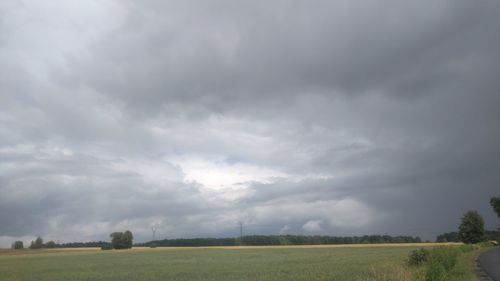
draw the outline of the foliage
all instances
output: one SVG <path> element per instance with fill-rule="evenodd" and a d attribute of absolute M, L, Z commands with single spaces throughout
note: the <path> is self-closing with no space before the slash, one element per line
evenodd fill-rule
<path fill-rule="evenodd" d="M 449 232 L 440 235 L 436 237 L 436 242 L 461 242 L 458 232 Z M 485 230 L 484 239 L 485 240 L 495 240 L 500 241 L 500 231 L 496 230 L 496 231 L 489 230 Z"/>
<path fill-rule="evenodd" d="M 54 248 L 56 247 L 56 243 L 53 241 L 48 241 L 45 245 L 46 248 Z"/>
<path fill-rule="evenodd" d="M 113 248 L 111 244 L 105 244 L 101 246 L 101 250 L 112 250 Z"/>
<path fill-rule="evenodd" d="M 133 243 L 133 236 L 131 232 L 127 230 L 128 231 L 122 232 L 116 232 L 109 234 L 112 239 L 111 244 L 114 249 L 129 249 L 132 247 Z"/>
<path fill-rule="evenodd" d="M 463 245 L 457 246 L 436 247 L 428 251 L 427 260 L 426 262 L 420 263 L 420 267 L 412 267 L 415 268 L 420 268 L 414 275 L 415 280 L 436 281 L 448 281 L 469 280 L 473 279 L 474 273 L 473 262 L 474 258 L 477 254 L 477 250 L 479 250 L 483 247 L 487 247 L 490 245 L 474 244 L 476 245 L 467 244 Z M 410 259 L 414 252 L 416 251 L 410 252 Z"/>
<path fill-rule="evenodd" d="M 315 236 L 287 235 L 251 235 L 243 237 L 243 244 L 249 246 L 283 245 L 315 245 L 338 244 L 366 244 L 389 243 L 420 243 L 421 241 L 420 237 L 402 236 L 376 235 L 355 236 L 351 237 Z M 235 246 L 239 245 L 239 238 L 193 238 L 191 239 L 168 239 L 153 241 L 136 245 L 149 247 L 154 246 L 162 247 L 171 246 L 177 247 L 192 246 L 196 247 L 201 246 Z"/>
<path fill-rule="evenodd" d="M 24 247 L 23 241 L 15 241 L 12 245 L 12 249 L 23 249 Z"/>
<path fill-rule="evenodd" d="M 44 247 L 43 240 L 41 237 L 37 237 L 37 239 L 36 240 L 31 242 L 30 249 L 40 249 Z"/>
<path fill-rule="evenodd" d="M 490 203 L 496 213 L 499 218 L 500 216 L 500 197 L 493 197 L 490 199 Z"/>
<path fill-rule="evenodd" d="M 127 230 L 128 231 L 125 231 L 122 237 L 122 241 L 123 245 L 127 248 L 132 248 L 133 244 L 133 236 L 131 231 Z"/>
<path fill-rule="evenodd" d="M 371 276 L 364 278 L 359 278 L 358 281 L 425 281 L 425 277 L 421 277 L 418 273 L 417 268 L 413 267 L 409 267 L 400 265 L 394 266 L 381 266 L 376 268 L 372 268 Z"/>
<path fill-rule="evenodd" d="M 408 261 L 408 265 L 413 266 L 417 266 L 422 264 L 428 261 L 430 253 L 429 250 L 422 248 L 411 251 L 410 253 Z"/>
<path fill-rule="evenodd" d="M 458 232 L 447 232 L 449 233 L 444 233 L 437 236 L 436 241 L 437 242 L 460 242 L 460 238 L 459 237 Z"/>
<path fill-rule="evenodd" d="M 475 248 L 473 245 L 469 244 L 466 244 L 459 246 L 458 250 L 459 249 L 462 253 L 466 253 L 471 252 L 476 249 Z"/>
<path fill-rule="evenodd" d="M 442 264 L 435 262 L 431 262 L 426 269 L 425 274 L 425 280 L 428 281 L 444 281 L 446 277 L 446 270 Z"/>
<path fill-rule="evenodd" d="M 430 256 L 429 260 L 430 264 L 436 263 L 441 264 L 444 268 L 446 272 L 448 272 L 454 267 L 458 260 L 458 256 L 460 255 L 460 251 L 455 247 L 437 247 L 433 249 L 432 249 L 430 253 Z"/>
<path fill-rule="evenodd" d="M 465 213 L 462 219 L 462 223 L 459 227 L 459 236 L 462 242 L 467 243 L 478 243 L 484 240 L 484 233 L 485 235 L 484 226 L 484 221 L 480 215 L 475 211 L 470 211 Z"/>
<path fill-rule="evenodd" d="M 74 242 L 68 243 L 56 244 L 56 247 L 59 248 L 90 248 L 88 247 L 96 248 L 100 248 L 104 246 L 105 247 L 109 245 L 109 247 L 111 247 L 111 243 L 103 241 L 98 241 L 96 242 Z"/>

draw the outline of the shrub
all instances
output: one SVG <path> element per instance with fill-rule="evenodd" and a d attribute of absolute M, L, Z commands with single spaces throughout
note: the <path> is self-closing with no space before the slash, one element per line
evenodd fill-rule
<path fill-rule="evenodd" d="M 460 253 L 458 249 L 451 247 L 437 247 L 432 250 L 430 254 L 430 262 L 431 264 L 436 263 L 442 264 L 446 272 L 448 272 L 454 267 L 458 260 L 458 257 Z"/>
<path fill-rule="evenodd" d="M 423 265 L 415 269 L 414 280 L 439 281 L 465 280 L 469 280 L 473 274 L 470 270 L 470 265 L 467 259 L 472 256 L 471 252 L 481 248 L 485 242 L 480 244 L 466 244 L 459 246 L 444 246 L 436 247 L 430 250 L 420 249 L 412 251 L 409 256 L 408 265 Z M 465 257 L 461 258 L 462 254 Z"/>
<path fill-rule="evenodd" d="M 429 250 L 422 248 L 411 251 L 409 256 L 408 263 L 409 265 L 413 266 L 417 266 L 423 264 L 428 261 L 430 252 L 429 251 Z"/>

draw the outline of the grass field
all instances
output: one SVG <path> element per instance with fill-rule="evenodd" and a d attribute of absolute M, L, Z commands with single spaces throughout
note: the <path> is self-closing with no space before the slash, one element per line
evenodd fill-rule
<path fill-rule="evenodd" d="M 404 263 L 410 251 L 427 244 L 410 245 L 406 244 L 391 245 L 312 246 L 286 247 L 173 248 L 159 248 L 153 249 L 145 248 L 117 251 L 103 251 L 96 249 L 75 250 L 9 251 L 0 252 L 0 281 L 27 281 L 118 280 L 135 280 L 139 281 L 158 280 L 365 280 L 372 276 L 374 271 L 387 271 L 390 275 L 390 270 Z"/>

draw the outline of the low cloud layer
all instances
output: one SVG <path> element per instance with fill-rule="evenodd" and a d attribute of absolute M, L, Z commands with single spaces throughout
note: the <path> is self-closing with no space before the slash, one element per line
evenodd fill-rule
<path fill-rule="evenodd" d="M 318 234 L 335 235 L 390 234 L 419 235 L 427 240 L 442 232 L 455 230 L 464 211 L 475 208 L 484 216 L 488 228 L 498 227 L 498 222 L 487 201 L 500 192 L 500 79 L 500 4 L 495 1 L 362 1 L 284 1 L 106 1 L 3 1 L 0 5 L 0 234 L 0 246 L 7 246 L 15 239 L 28 240 L 38 235 L 61 242 L 107 240 L 110 232 L 131 229 L 139 242 L 151 239 L 150 225 L 159 224 L 156 237 L 237 236 L 241 220 L 246 234 Z"/>

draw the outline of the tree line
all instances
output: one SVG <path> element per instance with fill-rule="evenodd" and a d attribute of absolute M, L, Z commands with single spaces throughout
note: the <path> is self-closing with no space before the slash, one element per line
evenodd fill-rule
<path fill-rule="evenodd" d="M 449 232 L 441 234 L 436 237 L 436 242 L 440 243 L 443 242 L 462 242 L 462 241 L 459 235 L 459 232 L 455 231 L 451 232 Z M 485 230 L 484 233 L 483 240 L 490 241 L 500 241 L 500 231 Z"/>
<path fill-rule="evenodd" d="M 42 238 L 41 237 L 37 237 L 34 241 L 31 241 L 31 243 L 29 247 L 31 249 L 53 248 L 57 248 L 57 244 L 53 241 L 49 241 L 45 243 L 44 243 Z M 24 245 L 23 241 L 16 241 L 12 244 L 12 248 L 15 249 L 24 249 Z"/>
<path fill-rule="evenodd" d="M 110 249 L 128 249 L 132 247 L 133 243 L 133 235 L 131 231 L 128 230 L 124 232 L 114 232 L 110 234 L 111 242 L 97 241 L 99 242 L 80 242 L 60 243 L 56 243 L 53 241 L 48 241 L 46 244 L 41 237 L 37 237 L 36 240 L 32 241 L 29 247 L 31 249 L 56 248 L 77 248 L 98 247 L 105 250 Z M 16 241 L 12 244 L 12 248 L 17 250 L 24 249 L 23 241 Z"/>
<path fill-rule="evenodd" d="M 240 246 L 238 245 L 253 246 L 284 245 L 313 245 L 336 244 L 366 244 L 389 243 L 421 243 L 420 237 L 404 236 L 376 235 L 352 236 L 347 236 L 343 237 L 337 236 L 321 236 L 317 235 L 313 236 L 295 235 L 248 235 L 241 238 L 198 238 L 166 239 L 137 244 L 137 246 L 156 247 L 179 247 L 220 246 Z"/>

